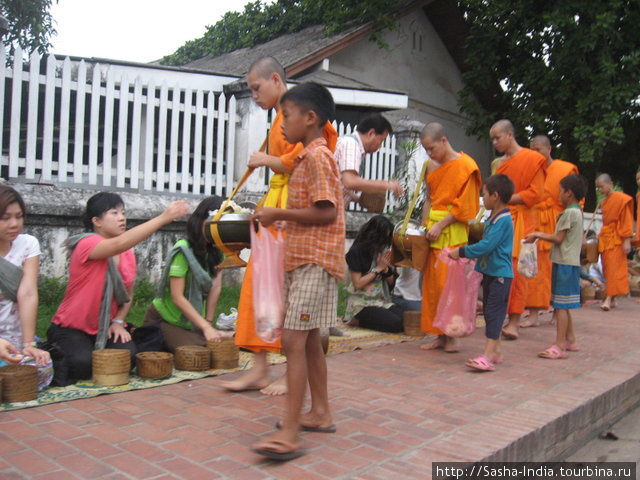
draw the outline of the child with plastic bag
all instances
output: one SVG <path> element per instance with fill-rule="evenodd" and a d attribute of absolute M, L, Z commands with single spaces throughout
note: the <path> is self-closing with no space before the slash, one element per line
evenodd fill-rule
<path fill-rule="evenodd" d="M 514 184 L 506 175 L 499 174 L 490 176 L 485 182 L 482 193 L 485 207 L 492 212 L 485 225 L 482 241 L 473 245 L 460 247 L 450 251 L 449 256 L 454 259 L 463 258 L 478 258 L 475 269 L 483 274 L 482 284 L 483 292 L 483 311 L 486 327 L 486 342 L 484 352 L 476 357 L 467 360 L 466 365 L 473 369 L 481 371 L 495 371 L 495 364 L 503 361 L 500 344 L 500 334 L 506 315 L 510 289 L 513 278 L 512 251 L 513 233 L 513 223 L 507 204 L 514 191 Z"/>

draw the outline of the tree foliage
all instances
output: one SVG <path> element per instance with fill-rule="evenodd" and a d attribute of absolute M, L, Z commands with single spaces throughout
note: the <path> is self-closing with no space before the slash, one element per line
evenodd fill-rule
<path fill-rule="evenodd" d="M 0 14 L 6 18 L 9 24 L 9 30 L 4 37 L 4 42 L 11 45 L 11 54 L 18 45 L 29 54 L 36 50 L 41 53 L 46 53 L 51 44 L 49 38 L 56 33 L 50 11 L 52 0 L 0 0 Z"/>
<path fill-rule="evenodd" d="M 242 12 L 227 12 L 214 26 L 209 26 L 202 37 L 189 41 L 174 53 L 163 58 L 160 62 L 167 65 L 181 65 L 208 55 L 218 55 L 241 48 L 263 43 L 283 34 L 296 32 L 313 25 L 324 24 L 327 28 L 327 34 L 335 34 L 351 26 L 372 22 L 377 23 L 377 28 L 373 35 L 373 40 L 381 41 L 378 33 L 387 28 L 393 28 L 395 21 L 389 12 L 410 3 L 410 0 L 281 0 L 268 4 L 259 0 L 247 4 Z"/>
<path fill-rule="evenodd" d="M 640 117 L 640 2 L 633 0 L 459 0 L 470 30 L 466 48 L 465 87 L 461 95 L 461 108 L 472 119 L 471 132 L 486 138 L 489 126 L 499 118 L 508 118 L 531 134 L 548 134 L 561 148 L 555 154 L 580 164 L 581 168 L 592 175 L 598 170 L 611 172 L 625 183 L 626 190 L 632 189 L 633 178 L 626 179 L 638 164 Z M 488 111 L 476 102 L 473 90 L 493 81 L 502 85 L 502 97 L 497 99 L 498 110 Z"/>

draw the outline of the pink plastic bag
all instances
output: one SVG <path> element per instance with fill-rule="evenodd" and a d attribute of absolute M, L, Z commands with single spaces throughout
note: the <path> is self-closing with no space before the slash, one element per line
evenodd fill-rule
<path fill-rule="evenodd" d="M 257 234 L 252 225 L 251 230 L 251 249 L 253 300 L 253 304 L 256 332 L 260 339 L 268 343 L 273 343 L 280 337 L 284 320 L 284 241 L 279 231 L 274 237 L 269 229 L 260 226 Z"/>
<path fill-rule="evenodd" d="M 456 260 L 451 259 L 448 255 L 448 249 L 444 249 L 439 255 L 438 260 L 448 265 L 446 281 L 438 303 L 436 316 L 434 320 L 433 325 L 441 330 L 446 335 L 450 337 L 464 337 L 472 334 L 475 329 L 477 300 L 479 287 L 482 279 L 482 274 L 474 270 L 475 260 L 463 258 Z"/>

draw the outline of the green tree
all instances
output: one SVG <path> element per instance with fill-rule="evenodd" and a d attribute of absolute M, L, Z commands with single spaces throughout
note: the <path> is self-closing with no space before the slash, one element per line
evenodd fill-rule
<path fill-rule="evenodd" d="M 209 26 L 202 37 L 189 41 L 174 53 L 163 58 L 160 62 L 167 65 L 182 65 L 207 55 L 218 55 L 241 48 L 263 43 L 284 34 L 297 32 L 311 25 L 324 24 L 327 28 L 327 34 L 335 34 L 351 26 L 374 22 L 377 26 L 371 38 L 381 43 L 379 32 L 395 25 L 395 18 L 388 13 L 412 2 L 408 0 L 278 0 L 269 4 L 259 1 L 248 3 L 242 12 L 227 12 L 214 26 Z"/>
<path fill-rule="evenodd" d="M 29 54 L 35 50 L 45 54 L 51 45 L 49 41 L 50 37 L 56 33 L 50 11 L 52 0 L 0 0 L 0 14 L 6 18 L 9 24 L 9 28 L 3 39 L 5 43 L 10 44 L 12 53 L 18 45 Z"/>
<path fill-rule="evenodd" d="M 633 173 L 638 166 L 640 142 L 640 37 L 637 30 L 640 19 L 640 1 L 633 0 L 459 0 L 469 27 L 465 59 L 465 87 L 461 94 L 461 108 L 473 120 L 468 131 L 486 139 L 489 126 L 498 118 L 510 118 L 521 130 L 520 142 L 525 143 L 529 134 L 548 134 L 559 148 L 553 154 L 579 164 L 582 172 L 592 179 L 597 171 L 606 171 L 616 177 L 627 191 L 635 191 Z M 492 82 L 502 85 L 490 108 L 479 104 L 474 93 Z"/>

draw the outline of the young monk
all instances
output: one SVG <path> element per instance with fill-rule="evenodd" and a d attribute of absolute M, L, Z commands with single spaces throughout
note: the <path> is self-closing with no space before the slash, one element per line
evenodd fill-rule
<path fill-rule="evenodd" d="M 517 263 L 520 252 L 521 242 L 526 235 L 534 231 L 536 225 L 533 206 L 542 200 L 543 196 L 546 173 L 546 158 L 539 153 L 527 148 L 521 147 L 517 142 L 515 136 L 515 129 L 509 120 L 504 119 L 495 123 L 490 130 L 490 138 L 495 149 L 500 153 L 504 154 L 505 159 L 497 169 L 496 173 L 507 175 L 513 182 L 516 190 L 508 204 L 511 212 L 514 225 L 513 252 L 514 278 L 511 289 L 508 311 L 509 321 L 502 332 L 505 338 L 514 340 L 518 338 L 518 328 L 521 316 L 525 308 L 527 293 L 527 285 L 524 277 L 517 272 Z"/>
<path fill-rule="evenodd" d="M 430 158 L 425 179 L 426 199 L 423 209 L 423 221 L 427 228 L 426 238 L 431 244 L 425 267 L 422 288 L 423 299 L 422 304 L 421 326 L 422 332 L 439 335 L 432 343 L 421 345 L 421 350 L 441 349 L 450 353 L 457 352 L 455 339 L 444 335 L 442 331 L 433 326 L 440 295 L 444 287 L 447 271 L 446 263 L 438 261 L 438 256 L 442 249 L 461 246 L 468 243 L 468 221 L 475 218 L 478 212 L 481 183 L 481 174 L 475 161 L 465 153 L 456 151 L 451 147 L 442 124 L 430 123 L 425 126 L 421 133 L 421 142 Z"/>
<path fill-rule="evenodd" d="M 335 106 L 330 93 L 326 88 L 314 83 L 302 83 L 282 96 L 281 105 L 284 119 L 283 132 L 289 143 L 302 142 L 306 149 L 297 157 L 290 181 L 287 209 L 264 207 L 256 209 L 255 217 L 266 227 L 284 219 L 287 232 L 284 264 L 285 276 L 286 315 L 283 328 L 282 341 L 288 360 L 287 373 L 288 392 L 286 413 L 278 431 L 266 437 L 252 448 L 255 452 L 275 460 L 289 460 L 302 455 L 299 437 L 300 430 L 328 433 L 336 432 L 329 406 L 327 387 L 327 367 L 321 343 L 320 329 L 331 326 L 337 316 L 338 282 L 344 275 L 344 253 L 345 227 L 342 189 L 337 162 L 328 147 L 322 133 L 323 125 L 335 115 Z M 311 394 L 311 410 L 304 415 L 300 415 L 308 383 Z"/>
<path fill-rule="evenodd" d="M 286 208 L 287 200 L 287 186 L 291 172 L 294 167 L 294 161 L 304 148 L 301 143 L 286 141 L 282 131 L 283 118 L 279 100 L 287 91 L 285 71 L 281 64 L 273 57 L 263 57 L 250 66 L 247 76 L 247 82 L 255 102 L 264 110 L 277 109 L 277 115 L 269 132 L 267 152 L 252 152 L 247 166 L 254 168 L 266 166 L 274 172 L 269 188 L 262 205 L 268 207 Z M 267 368 L 267 352 L 280 352 L 281 346 L 280 340 L 270 344 L 261 340 L 256 333 L 254 320 L 252 286 L 252 265 L 251 260 L 247 266 L 241 289 L 236 330 L 235 343 L 240 347 L 255 352 L 253 367 L 236 380 L 221 383 L 223 387 L 231 391 L 238 391 L 254 389 L 260 389 L 262 393 L 272 395 L 281 395 L 286 393 L 287 389 L 285 376 L 270 384 Z M 323 136 L 327 142 L 327 146 L 332 152 L 336 149 L 337 133 L 330 122 L 326 122 L 322 130 Z"/>
<path fill-rule="evenodd" d="M 608 311 L 616 306 L 614 297 L 629 294 L 628 268 L 626 255 L 631 251 L 631 238 L 633 234 L 633 199 L 628 195 L 613 190 L 613 183 L 609 174 L 600 174 L 596 180 L 596 189 L 605 197 L 601 205 L 603 226 L 599 235 L 599 251 L 601 255 L 605 279 L 605 299 L 601 305 L 602 311 Z"/>
<path fill-rule="evenodd" d="M 574 164 L 560 160 L 551 158 L 552 147 L 549 139 L 546 135 L 537 135 L 530 141 L 530 148 L 542 154 L 546 159 L 547 174 L 545 179 L 543 199 L 533 207 L 536 220 L 536 231 L 552 235 L 555 231 L 556 219 L 564 209 L 559 197 L 561 180 L 569 175 L 578 173 L 578 169 Z M 550 255 L 552 243 L 542 241 L 537 243 L 538 259 L 538 274 L 533 278 L 527 280 L 527 294 L 526 305 L 530 313 L 529 318 L 520 322 L 520 327 L 535 327 L 539 325 L 539 311 L 549 309 L 551 294 L 551 264 Z"/>
<path fill-rule="evenodd" d="M 636 216 L 636 232 L 633 240 L 632 241 L 632 245 L 636 248 L 640 247 L 640 170 L 636 174 L 636 182 L 638 186 L 639 190 L 636 196 L 636 209 L 637 207 Z"/>

